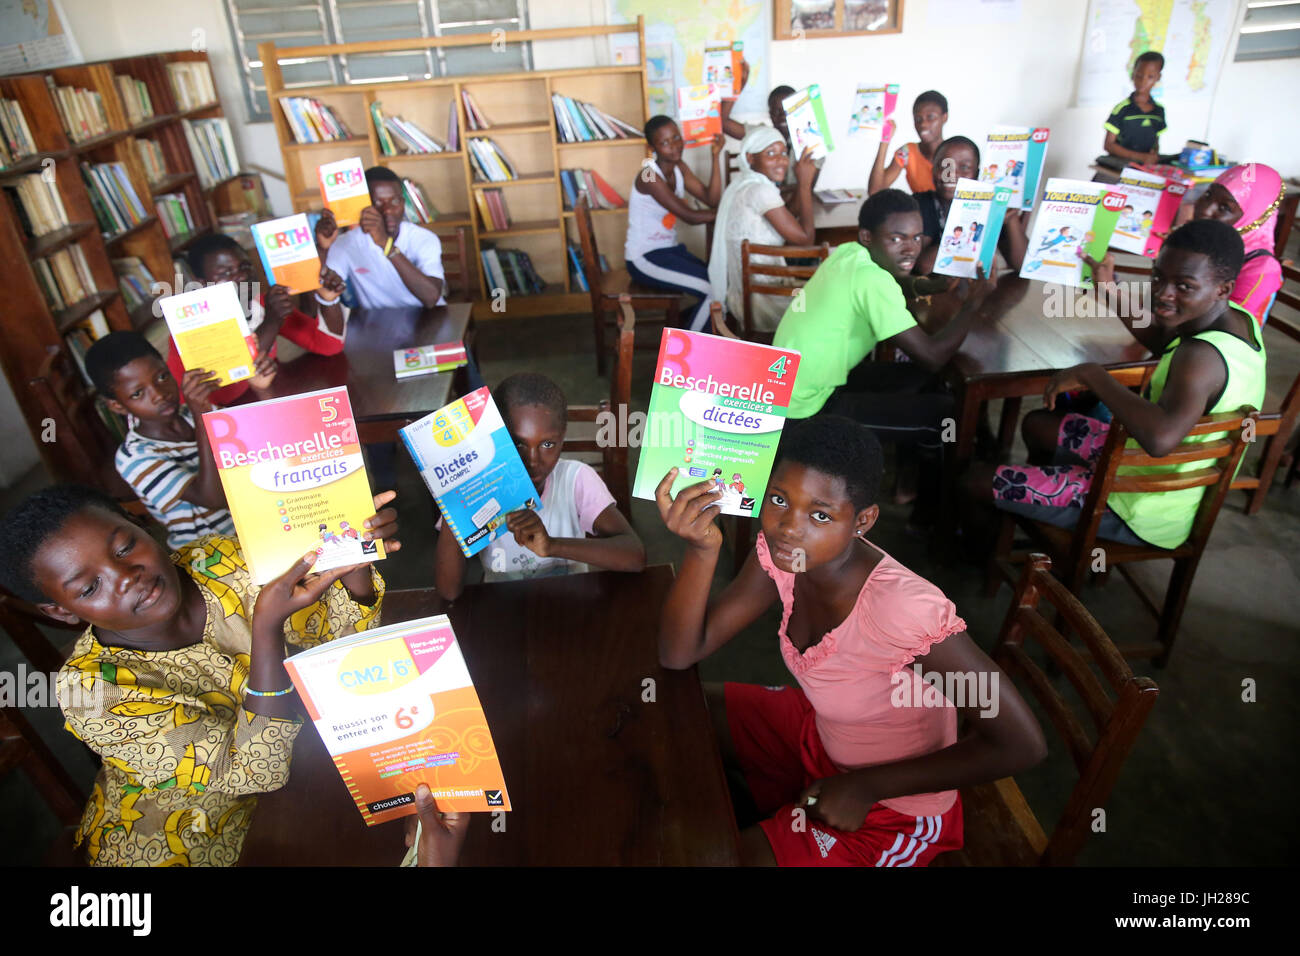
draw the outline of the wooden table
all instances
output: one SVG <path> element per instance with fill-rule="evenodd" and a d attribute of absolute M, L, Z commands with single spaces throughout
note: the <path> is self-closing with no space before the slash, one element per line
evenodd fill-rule
<path fill-rule="evenodd" d="M 356 309 L 349 315 L 343 352 L 329 357 L 307 353 L 281 365 L 271 390 L 273 398 L 342 385 L 348 387 L 354 414 L 363 433 L 363 441 L 394 441 L 397 428 L 438 409 L 466 390 L 466 369 L 396 380 L 391 353 L 398 348 L 463 341 L 472 355 L 475 332 L 470 303 L 451 303 L 431 309 Z"/>
<path fill-rule="evenodd" d="M 514 810 L 505 815 L 505 832 L 493 832 L 489 814 L 475 815 L 461 858 L 464 865 L 736 865 L 738 835 L 709 714 L 695 670 L 668 672 L 657 665 L 657 617 L 672 579 L 672 568 L 660 566 L 635 575 L 608 572 L 470 587 L 448 610 L 497 745 Z M 290 783 L 285 788 L 261 798 L 241 859 L 242 865 L 397 865 L 404 852 L 402 820 L 367 828 L 313 727 L 305 726 L 296 742 Z M 445 603 L 432 591 L 400 591 L 387 594 L 383 615 L 386 624 L 444 612 Z M 654 681 L 654 702 L 643 701 L 645 680 Z"/>

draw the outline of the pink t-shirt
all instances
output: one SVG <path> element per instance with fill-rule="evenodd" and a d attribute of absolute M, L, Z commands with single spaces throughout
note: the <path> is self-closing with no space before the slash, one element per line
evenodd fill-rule
<path fill-rule="evenodd" d="M 784 608 L 778 636 L 783 659 L 814 708 L 818 733 L 829 758 L 843 771 L 893 762 L 943 749 L 957 740 L 957 709 L 940 697 L 941 706 L 921 706 L 923 701 L 935 702 L 935 694 L 910 668 L 902 679 L 911 683 L 903 694 L 893 676 L 929 651 L 931 645 L 967 628 L 952 604 L 937 588 L 884 553 L 864 584 L 851 615 L 801 654 L 790 642 L 786 631 L 794 603 L 794 574 L 774 567 L 764 535 L 758 533 L 756 550 L 759 563 L 776 585 Z M 889 798 L 879 802 L 900 813 L 916 816 L 940 815 L 954 805 L 956 790 Z M 916 706 L 895 706 L 895 699 L 912 702 Z"/>
<path fill-rule="evenodd" d="M 1277 292 L 1283 285 L 1282 267 L 1273 255 L 1258 255 L 1245 262 L 1238 275 L 1229 299 L 1252 314 L 1260 325 L 1264 324 Z"/>

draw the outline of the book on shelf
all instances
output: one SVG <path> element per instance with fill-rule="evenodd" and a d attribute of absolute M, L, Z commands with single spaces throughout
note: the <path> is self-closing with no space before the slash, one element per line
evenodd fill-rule
<path fill-rule="evenodd" d="M 314 97 L 280 97 L 279 101 L 297 144 L 326 142 L 352 138 L 353 134 L 334 110 Z"/>
<path fill-rule="evenodd" d="M 1040 205 L 1031 224 L 1025 260 L 1020 271 L 1021 277 L 1076 287 L 1092 287 L 1091 269 L 1081 258 L 1084 252 L 1099 262 L 1105 254 L 1125 202 L 1125 194 L 1106 184 L 1057 178 L 1047 180 Z"/>
<path fill-rule="evenodd" d="M 154 116 L 154 111 L 147 85 L 142 81 L 128 75 L 117 74 L 114 79 L 120 98 L 126 110 L 129 124 L 134 126 Z"/>
<path fill-rule="evenodd" d="M 74 244 L 33 261 L 33 268 L 47 302 L 53 310 L 58 311 L 68 308 L 94 294 L 96 285 L 80 245 Z"/>
<path fill-rule="evenodd" d="M 512 223 L 503 191 L 499 189 L 474 190 L 474 196 L 485 229 L 492 231 L 502 231 L 510 228 Z"/>
<path fill-rule="evenodd" d="M 96 91 L 68 86 L 58 86 L 52 75 L 46 74 L 45 79 L 66 132 L 73 142 L 79 143 L 107 133 L 110 127 L 101 95 Z"/>
<path fill-rule="evenodd" d="M 108 334 L 110 330 L 106 318 L 101 310 L 97 309 L 83 320 L 72 327 L 64 336 L 64 341 L 81 375 L 88 385 L 94 385 L 86 371 L 85 362 L 85 355 L 94 342 Z M 118 440 L 125 440 L 125 431 L 120 421 L 105 420 Z M 99 409 L 101 416 L 105 410 Z"/>
<path fill-rule="evenodd" d="M 467 364 L 468 358 L 463 342 L 456 341 L 446 343 L 397 349 L 393 353 L 395 378 L 402 379 L 453 370 Z"/>
<path fill-rule="evenodd" d="M 217 99 L 208 61 L 183 61 L 167 64 L 168 77 L 179 108 L 186 111 L 215 103 Z"/>
<path fill-rule="evenodd" d="M 83 162 L 81 168 L 93 209 L 102 231 L 105 235 L 120 232 L 144 221 L 147 216 L 145 209 L 131 182 L 123 164 L 117 162 L 93 164 Z"/>
<path fill-rule="evenodd" d="M 408 221 L 419 224 L 423 224 L 435 221 L 439 214 L 437 209 L 430 201 L 424 188 L 419 184 L 405 177 L 402 181 L 404 202 L 404 218 Z"/>
<path fill-rule="evenodd" d="M 477 130 L 488 129 L 491 125 L 479 108 L 471 93 L 467 90 L 462 90 L 462 98 L 465 108 L 467 124 L 470 130 Z"/>
<path fill-rule="evenodd" d="M 19 177 L 4 188 L 14 199 L 20 226 L 30 239 L 50 234 L 67 225 L 69 221 L 57 186 L 53 176 L 48 179 L 41 173 L 31 173 Z"/>
<path fill-rule="evenodd" d="M 172 239 L 194 231 L 195 223 L 186 196 L 183 192 L 162 194 L 154 198 L 154 206 L 167 238 Z"/>
<path fill-rule="evenodd" d="M 158 303 L 185 369 L 207 369 L 217 376 L 221 386 L 251 378 L 257 346 L 256 336 L 251 332 L 234 282 L 224 282 L 161 298 Z"/>
<path fill-rule="evenodd" d="M 135 140 L 138 155 L 144 168 L 147 181 L 152 185 L 165 178 L 168 174 L 164 155 L 158 143 L 150 139 L 143 138 Z"/>
<path fill-rule="evenodd" d="M 642 138 L 643 132 L 599 109 L 592 104 L 555 93 L 551 97 L 556 123 L 557 133 L 561 142 L 567 143 L 617 139 Z"/>
<path fill-rule="evenodd" d="M 202 188 L 210 188 L 217 183 L 235 176 L 240 169 L 228 121 L 224 116 L 201 120 L 182 120 L 182 128 L 194 162 Z"/>
<path fill-rule="evenodd" d="M 680 128 L 686 148 L 700 147 L 712 143 L 714 136 L 721 133 L 720 97 L 717 86 L 707 83 L 677 88 L 677 108 Z"/>
<path fill-rule="evenodd" d="M 449 108 L 447 134 L 447 144 L 448 150 L 454 152 L 459 149 L 459 114 L 453 99 Z"/>
<path fill-rule="evenodd" d="M 567 243 L 567 249 L 568 261 L 571 283 L 581 291 L 586 292 L 591 290 L 585 274 L 581 250 L 574 243 Z"/>
<path fill-rule="evenodd" d="M 517 169 L 504 152 L 492 139 L 484 137 L 477 137 L 466 140 L 476 181 L 505 181 L 520 178 Z"/>
<path fill-rule="evenodd" d="M 414 793 L 420 783 L 428 785 L 439 812 L 510 811 L 511 805 L 500 761 L 486 718 L 448 616 L 441 615 L 365 630 L 295 654 L 284 664 L 367 827 L 415 814 Z"/>
<path fill-rule="evenodd" d="M 110 263 L 117 278 L 119 288 L 128 309 L 133 309 L 153 299 L 153 287 L 156 279 L 140 258 L 131 256 L 111 259 Z"/>
<path fill-rule="evenodd" d="M 508 295 L 530 295 L 543 292 L 547 286 L 535 270 L 527 253 L 517 249 L 502 249 L 490 247 L 481 250 L 480 257 L 491 288 L 504 290 Z"/>
<path fill-rule="evenodd" d="M 565 209 L 575 209 L 578 194 L 584 191 L 588 192 L 588 201 L 591 208 L 612 210 L 626 207 L 627 201 L 596 171 L 583 169 L 562 169 L 560 173 L 565 200 Z"/>
<path fill-rule="evenodd" d="M 252 228 L 253 238 L 267 278 L 274 285 L 285 285 L 292 295 L 320 288 L 321 265 L 312 230 L 304 212 L 293 215 L 255 224 Z"/>
<path fill-rule="evenodd" d="M 0 166 L 8 166 L 37 151 L 35 142 L 20 103 L 16 100 L 0 97 Z"/>
<path fill-rule="evenodd" d="M 417 125 L 398 116 L 383 114 L 381 102 L 374 102 L 370 107 L 372 119 L 383 155 L 440 153 L 446 151 L 446 147 L 427 134 Z"/>
<path fill-rule="evenodd" d="M 361 212 L 371 204 L 370 196 L 362 162 L 359 157 L 352 157 L 338 161 L 322 164 L 316 168 L 324 207 L 333 212 L 338 226 L 342 227 L 359 224 Z"/>

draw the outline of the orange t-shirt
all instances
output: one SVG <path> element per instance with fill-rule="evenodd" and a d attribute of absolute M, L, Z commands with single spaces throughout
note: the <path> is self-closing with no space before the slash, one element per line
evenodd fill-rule
<path fill-rule="evenodd" d="M 922 153 L 919 143 L 910 143 L 899 147 L 894 156 L 894 164 L 903 166 L 909 187 L 913 194 L 936 190 L 932 173 L 932 163 Z"/>

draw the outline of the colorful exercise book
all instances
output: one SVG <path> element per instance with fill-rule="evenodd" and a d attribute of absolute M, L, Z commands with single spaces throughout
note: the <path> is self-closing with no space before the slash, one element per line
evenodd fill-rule
<path fill-rule="evenodd" d="M 702 82 L 706 84 L 712 83 L 718 87 L 720 96 L 730 98 L 740 95 L 742 79 L 743 41 L 735 41 L 729 44 L 724 43 L 706 45 L 703 54 L 703 73 Z"/>
<path fill-rule="evenodd" d="M 722 130 L 719 92 L 716 84 L 706 83 L 692 86 L 679 87 L 677 91 L 679 126 L 687 148 L 709 145 Z"/>
<path fill-rule="evenodd" d="M 257 342 L 248 325 L 244 310 L 233 282 L 225 282 L 176 295 L 160 298 L 158 304 L 186 369 L 203 369 L 214 373 L 222 386 L 252 378 Z"/>
<path fill-rule="evenodd" d="M 1021 277 L 1079 287 L 1090 287 L 1092 283 L 1091 269 L 1082 259 L 1084 252 L 1099 262 L 1104 256 L 1126 197 L 1109 184 L 1053 178 L 1048 180 L 1031 228 L 1025 259 L 1020 272 Z"/>
<path fill-rule="evenodd" d="M 1050 134 L 1049 128 L 1036 127 L 996 126 L 988 135 L 981 161 L 983 165 L 979 177 L 980 181 L 1007 186 L 1012 190 L 1010 209 L 1033 209 L 1041 177 Z"/>
<path fill-rule="evenodd" d="M 432 494 L 446 524 L 467 557 L 473 556 L 506 532 L 506 515 L 522 508 L 541 510 L 540 495 L 528 474 L 489 390 L 484 386 L 401 430 L 403 441 Z"/>
<path fill-rule="evenodd" d="M 990 273 L 997 243 L 1011 194 L 1009 187 L 960 178 L 949 210 L 934 269 L 936 274 L 973 278 L 977 277 L 976 263 L 982 264 L 986 276 Z"/>
<path fill-rule="evenodd" d="M 467 364 L 468 359 L 466 350 L 462 342 L 447 343 L 393 350 L 395 377 L 401 379 L 453 370 Z"/>
<path fill-rule="evenodd" d="M 880 133 L 884 125 L 894 114 L 899 91 L 899 83 L 890 84 L 859 85 L 856 90 L 848 131 L 850 135 L 860 132 Z"/>
<path fill-rule="evenodd" d="M 668 328 L 663 332 L 633 490 L 634 497 L 654 500 L 657 486 L 672 467 L 680 469 L 671 489 L 674 496 L 684 488 L 704 480 L 712 480 L 723 493 L 718 503 L 722 514 L 755 516 L 774 463 L 800 360 L 800 352 L 741 340 Z"/>
<path fill-rule="evenodd" d="M 1123 171 L 1113 189 L 1124 194 L 1125 198 L 1110 245 L 1115 249 L 1154 258 L 1168 233 L 1188 188 L 1184 181 L 1164 177 L 1130 167 Z"/>
<path fill-rule="evenodd" d="M 819 84 L 812 85 L 785 98 L 783 104 L 793 147 L 791 162 L 796 162 L 807 148 L 811 148 L 813 159 L 823 159 L 834 147 L 830 127 L 827 121 Z"/>
<path fill-rule="evenodd" d="M 283 285 L 293 294 L 314 290 L 320 287 L 321 265 L 312 228 L 305 213 L 254 224 L 251 228 L 256 248 L 268 279 L 275 285 Z"/>
<path fill-rule="evenodd" d="M 371 202 L 361 159 L 356 157 L 318 166 L 318 177 L 325 206 L 334 213 L 337 224 L 341 227 L 359 223 L 361 213 Z"/>
<path fill-rule="evenodd" d="M 205 412 L 203 423 L 252 582 L 261 586 L 285 573 L 310 550 L 317 551 L 314 573 L 384 558 L 383 541 L 364 541 L 364 522 L 376 512 L 346 387 L 337 387 Z"/>

